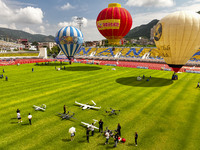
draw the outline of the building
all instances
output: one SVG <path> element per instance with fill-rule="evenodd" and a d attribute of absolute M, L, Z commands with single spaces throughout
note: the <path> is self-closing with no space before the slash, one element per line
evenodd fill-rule
<path fill-rule="evenodd" d="M 40 48 L 43 47 L 47 47 L 51 50 L 56 44 L 57 46 L 56 42 L 41 42 L 39 43 L 38 43 Z"/>
<path fill-rule="evenodd" d="M 23 44 L 25 47 L 25 49 L 29 49 L 29 43 L 27 39 L 18 39 L 17 42 L 19 44 Z"/>

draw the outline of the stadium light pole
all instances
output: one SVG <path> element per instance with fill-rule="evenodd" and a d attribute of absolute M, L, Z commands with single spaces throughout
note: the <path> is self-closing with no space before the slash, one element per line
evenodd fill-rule
<path fill-rule="evenodd" d="M 77 16 L 76 21 L 79 26 L 79 30 L 81 31 L 81 27 L 83 23 L 83 17 L 78 17 Z"/>

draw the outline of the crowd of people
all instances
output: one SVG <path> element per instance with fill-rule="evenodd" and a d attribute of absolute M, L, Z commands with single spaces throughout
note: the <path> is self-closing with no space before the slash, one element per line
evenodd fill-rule
<path fill-rule="evenodd" d="M 117 147 L 118 142 L 120 141 L 124 142 L 127 141 L 123 138 L 121 138 L 121 127 L 120 123 L 118 123 L 117 128 L 116 130 L 109 130 L 106 126 L 106 130 L 104 132 L 103 129 L 103 124 L 104 124 L 101 118 L 99 122 L 98 121 L 99 125 L 99 131 L 100 133 L 104 133 L 105 139 L 106 137 L 105 145 L 108 144 L 109 144 L 109 139 L 112 138 L 114 139 L 114 143 L 113 147 Z M 92 131 L 91 136 L 94 136 L 94 123 L 91 123 L 93 124 L 89 127 L 87 127 L 86 132 L 86 137 L 88 144 L 89 142 L 90 134 L 89 134 L 91 130 L 91 133 Z M 135 134 L 135 146 L 137 146 L 138 133 L 136 131 Z"/>
<path fill-rule="evenodd" d="M 0 78 L 3 79 L 4 77 L 4 75 L 2 75 L 4 74 L 0 75 Z M 8 77 L 6 75 L 5 80 L 6 81 L 8 81 Z M 5 70 L 3 68 L 3 73 L 6 73 L 5 72 Z"/>

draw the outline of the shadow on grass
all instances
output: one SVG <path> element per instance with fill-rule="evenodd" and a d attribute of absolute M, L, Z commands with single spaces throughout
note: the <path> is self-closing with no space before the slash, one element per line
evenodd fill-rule
<path fill-rule="evenodd" d="M 46 62 L 48 63 L 43 63 L 35 64 L 35 66 L 59 66 L 68 65 L 70 64 L 65 62 L 61 63 L 50 63 Z"/>
<path fill-rule="evenodd" d="M 23 123 L 25 124 L 20 124 L 23 125 L 29 125 L 29 123 Z"/>
<path fill-rule="evenodd" d="M 99 146 L 100 145 L 105 145 L 105 143 L 98 143 L 97 145 Z"/>
<path fill-rule="evenodd" d="M 128 143 L 127 146 L 135 146 L 135 143 Z"/>
<path fill-rule="evenodd" d="M 150 77 L 145 77 L 145 79 L 140 80 L 142 81 L 137 81 L 137 77 L 135 76 L 131 77 L 127 77 L 121 78 L 116 79 L 116 82 L 120 84 L 129 86 L 142 87 L 156 87 L 167 86 L 173 83 L 174 82 L 170 79 L 160 78 L 153 77 L 149 78 Z M 149 79 L 149 81 L 146 80 Z"/>
<path fill-rule="evenodd" d="M 107 145 L 106 149 L 114 149 L 118 147 L 114 147 L 113 143 L 112 145 L 110 144 L 108 145 Z"/>
<path fill-rule="evenodd" d="M 10 122 L 10 124 L 18 124 L 18 122 Z"/>
<path fill-rule="evenodd" d="M 17 119 L 17 117 L 13 118 L 10 119 Z"/>
<path fill-rule="evenodd" d="M 79 140 L 78 143 L 86 143 L 87 141 L 85 137 L 85 140 Z"/>
<path fill-rule="evenodd" d="M 91 66 L 74 66 L 70 67 L 66 67 L 64 70 L 63 68 L 60 70 L 71 71 L 93 71 L 103 69 L 101 67 Z"/>
<path fill-rule="evenodd" d="M 63 142 L 70 142 L 72 140 L 68 139 L 62 139 Z"/>

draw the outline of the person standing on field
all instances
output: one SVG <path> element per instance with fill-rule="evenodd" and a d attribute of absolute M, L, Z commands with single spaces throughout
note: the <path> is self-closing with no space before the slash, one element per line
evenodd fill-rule
<path fill-rule="evenodd" d="M 29 124 L 31 125 L 32 116 L 29 112 L 28 118 L 29 120 Z"/>
<path fill-rule="evenodd" d="M 136 131 L 135 134 L 135 146 L 137 146 L 138 133 Z"/>
<path fill-rule="evenodd" d="M 102 134 L 103 130 L 103 123 L 102 119 L 100 119 L 99 124 L 99 132 L 101 132 Z"/>
<path fill-rule="evenodd" d="M 63 106 L 64 114 L 66 114 L 66 106 L 65 105 Z"/>
<path fill-rule="evenodd" d="M 90 130 L 87 126 L 86 135 L 88 144 L 89 142 L 89 134 Z"/>
<path fill-rule="evenodd" d="M 22 122 L 21 116 L 19 111 L 17 114 L 18 122 L 18 123 Z"/>

